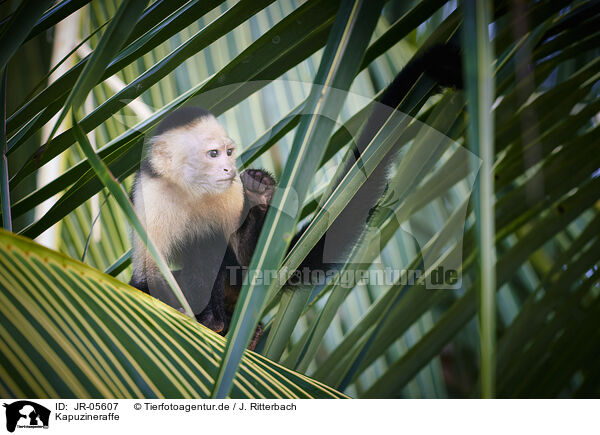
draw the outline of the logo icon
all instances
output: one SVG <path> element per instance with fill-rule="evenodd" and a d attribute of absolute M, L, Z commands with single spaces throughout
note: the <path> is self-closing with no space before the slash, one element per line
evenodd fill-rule
<path fill-rule="evenodd" d="M 14 432 L 15 428 L 48 428 L 49 420 L 51 411 L 43 406 L 31 401 L 23 400 L 3 405 L 6 409 L 6 427 L 9 432 Z"/>

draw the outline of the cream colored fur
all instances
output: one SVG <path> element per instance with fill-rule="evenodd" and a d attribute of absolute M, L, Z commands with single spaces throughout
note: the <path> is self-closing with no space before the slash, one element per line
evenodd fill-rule
<path fill-rule="evenodd" d="M 207 117 L 187 126 L 174 129 L 152 139 L 149 158 L 154 169 L 160 176 L 152 177 L 142 171 L 134 189 L 133 199 L 136 211 L 156 247 L 167 260 L 171 261 L 181 243 L 191 236 L 218 231 L 230 236 L 238 227 L 244 201 L 243 187 L 235 168 L 235 155 L 227 156 L 227 149 L 235 148 L 233 142 L 214 117 Z M 133 273 L 143 273 L 148 277 L 159 273 L 140 238 L 136 236 L 133 241 Z M 219 155 L 216 159 L 207 154 L 212 150 L 217 150 Z M 219 181 L 232 176 L 231 180 Z"/>

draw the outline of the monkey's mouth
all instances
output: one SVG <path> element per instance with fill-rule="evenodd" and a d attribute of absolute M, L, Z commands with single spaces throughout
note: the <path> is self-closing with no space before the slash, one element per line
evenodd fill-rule
<path fill-rule="evenodd" d="M 219 182 L 232 182 L 234 180 L 235 176 L 232 176 L 232 177 L 216 180 Z"/>

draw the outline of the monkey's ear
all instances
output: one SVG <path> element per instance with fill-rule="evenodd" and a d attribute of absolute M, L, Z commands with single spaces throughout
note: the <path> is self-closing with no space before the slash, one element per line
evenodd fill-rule
<path fill-rule="evenodd" d="M 174 171 L 171 167 L 172 158 L 169 145 L 165 142 L 163 138 L 159 138 L 153 142 L 151 153 L 147 158 L 155 172 L 162 174 L 167 174 L 174 173 Z"/>

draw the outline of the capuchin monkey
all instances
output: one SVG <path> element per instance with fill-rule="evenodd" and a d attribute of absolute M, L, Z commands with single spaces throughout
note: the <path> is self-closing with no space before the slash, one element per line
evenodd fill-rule
<path fill-rule="evenodd" d="M 136 210 L 150 237 L 166 260 L 175 267 L 174 275 L 199 322 L 224 336 L 228 329 L 241 287 L 241 279 L 231 282 L 230 270 L 240 270 L 249 265 L 276 186 L 274 178 L 266 171 L 251 168 L 238 175 L 235 164 L 236 145 L 211 113 L 200 108 L 189 107 L 176 110 L 162 121 L 156 129 L 137 172 L 131 196 Z M 421 75 L 427 75 L 443 87 L 462 88 L 461 58 L 457 47 L 447 44 L 433 46 L 409 62 L 385 90 L 357 140 L 354 154 L 357 159 Z M 325 271 L 336 265 L 323 260 L 327 244 L 332 243 L 341 260 L 363 231 L 370 215 L 386 187 L 388 167 L 397 149 L 392 149 L 364 183 L 346 207 L 311 251 L 298 269 Z M 133 233 L 132 250 L 133 275 L 130 284 L 176 308 L 180 307 L 141 240 Z M 262 330 L 260 324 L 249 348 L 254 349 Z M 306 229 L 306 224 L 295 234 L 290 246 L 295 244 Z M 350 160 L 345 166 L 344 176 L 355 162 Z"/>
<path fill-rule="evenodd" d="M 226 267 L 248 265 L 269 203 L 275 187 L 275 180 L 264 171 L 248 170 L 239 175 L 235 166 L 235 144 L 211 113 L 199 108 L 190 107 L 177 110 L 165 118 L 156 129 L 136 175 L 131 196 L 136 212 L 157 249 L 169 264 L 178 268 L 173 273 L 199 322 L 219 333 L 225 330 L 224 283 Z M 132 245 L 133 272 L 130 285 L 149 293 L 175 308 L 181 308 L 142 241 L 137 235 L 133 234 Z"/>

